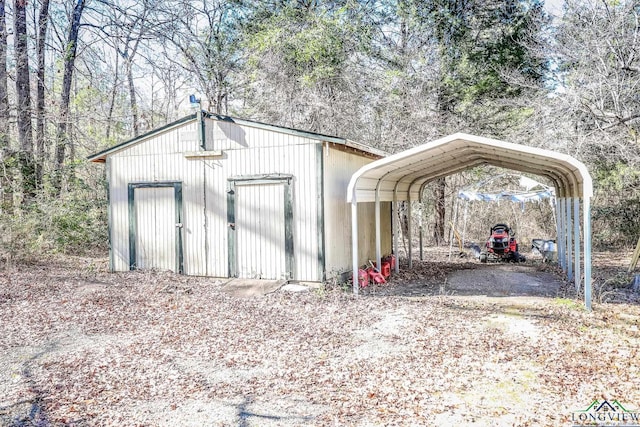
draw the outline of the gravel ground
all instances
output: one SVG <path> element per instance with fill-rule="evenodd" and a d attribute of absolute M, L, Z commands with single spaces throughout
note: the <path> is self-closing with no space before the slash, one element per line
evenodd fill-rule
<path fill-rule="evenodd" d="M 0 271 L 0 425 L 228 426 L 437 425 L 570 425 L 572 412 L 586 408 L 594 399 L 616 399 L 627 407 L 640 408 L 640 391 L 637 387 L 640 310 L 633 304 L 595 304 L 593 313 L 585 312 L 580 302 L 562 297 L 564 284 L 549 272 L 521 265 L 421 264 L 411 273 L 401 273 L 389 285 L 366 288 L 358 298 L 336 286 L 305 292 L 279 292 L 244 299 L 224 293 L 221 281 L 154 272 L 108 273 L 102 260 L 72 259 L 17 266 Z M 515 288 L 504 285 L 516 279 Z"/>

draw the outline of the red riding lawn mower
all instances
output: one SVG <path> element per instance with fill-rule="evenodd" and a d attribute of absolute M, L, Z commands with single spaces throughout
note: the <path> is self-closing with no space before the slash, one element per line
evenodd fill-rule
<path fill-rule="evenodd" d="M 514 236 L 516 234 L 505 224 L 496 224 L 491 229 L 490 237 L 487 241 L 484 249 L 480 254 L 479 258 L 481 263 L 485 263 L 490 260 L 493 261 L 525 262 L 525 257 L 519 254 L 518 249 L 519 247 L 517 241 Z"/>

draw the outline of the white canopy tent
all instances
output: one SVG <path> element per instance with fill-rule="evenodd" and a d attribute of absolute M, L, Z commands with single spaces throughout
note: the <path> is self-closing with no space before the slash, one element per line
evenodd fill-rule
<path fill-rule="evenodd" d="M 509 201 L 521 203 L 536 201 L 540 201 L 549 198 L 555 197 L 555 189 L 550 187 L 525 176 L 510 173 L 508 174 L 501 174 L 471 185 L 458 191 L 458 198 L 467 201 L 483 201 L 487 202 L 504 201 Z M 482 186 L 490 185 L 499 180 L 506 180 L 517 181 L 518 189 L 504 190 L 499 192 L 483 191 Z"/>
<path fill-rule="evenodd" d="M 360 263 L 358 257 L 358 230 L 357 211 L 359 202 L 375 202 L 376 248 L 376 263 L 381 266 L 380 201 L 391 201 L 396 211 L 398 201 L 408 201 L 409 218 L 411 218 L 412 201 L 420 201 L 424 186 L 431 181 L 477 166 L 485 164 L 547 177 L 555 188 L 556 202 L 558 259 L 565 274 L 579 286 L 581 278 L 581 248 L 584 253 L 583 260 L 585 306 L 591 309 L 591 221 L 590 202 L 593 192 L 591 177 L 585 165 L 571 156 L 547 150 L 461 133 L 457 133 L 378 160 L 364 166 L 353 175 L 348 186 L 347 200 L 352 205 L 352 255 L 354 292 L 358 294 L 358 281 L 357 276 Z M 397 253 L 397 215 L 393 215 L 394 252 Z M 580 234 L 580 202 L 582 202 L 583 224 L 582 249 Z M 412 266 L 412 252 L 410 243 L 408 253 L 410 269 Z M 412 221 L 409 220 L 409 242 L 412 235 Z"/>
<path fill-rule="evenodd" d="M 508 201 L 520 204 L 523 212 L 526 203 L 537 202 L 548 199 L 552 201 L 551 206 L 554 210 L 554 219 L 555 217 L 555 189 L 523 175 L 512 173 L 503 173 L 472 184 L 458 191 L 458 197 L 455 204 L 456 210 L 454 217 L 454 226 L 457 226 L 457 208 L 459 200 L 464 200 L 464 206 L 463 231 L 461 239 L 461 245 L 465 240 L 467 213 L 468 207 L 470 202 L 495 202 Z M 497 181 L 502 181 L 502 183 L 508 183 L 510 189 L 498 192 L 484 191 L 485 187 L 494 187 Z M 451 238 L 449 254 L 451 258 L 453 243 Z"/>

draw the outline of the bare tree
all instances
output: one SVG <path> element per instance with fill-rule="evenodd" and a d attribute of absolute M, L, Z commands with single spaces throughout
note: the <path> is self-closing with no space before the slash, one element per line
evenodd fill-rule
<path fill-rule="evenodd" d="M 33 153 L 33 134 L 31 116 L 30 76 L 28 46 L 28 37 L 26 19 L 26 0 L 16 0 L 14 4 L 14 45 L 16 61 L 16 97 L 19 150 L 19 160 L 22 177 L 23 197 L 23 205 L 29 205 L 35 196 L 36 186 L 36 180 Z"/>
<path fill-rule="evenodd" d="M 229 98 L 233 89 L 233 74 L 239 70 L 241 55 L 239 40 L 239 24 L 243 18 L 242 1 L 231 2 L 223 0 L 212 1 L 188 1 L 166 2 L 163 14 L 164 25 L 160 28 L 158 36 L 169 42 L 179 53 L 172 61 L 195 79 L 198 85 L 194 89 L 202 91 L 207 103 L 207 109 L 219 114 L 227 113 Z"/>
<path fill-rule="evenodd" d="M 0 162 L 0 190 L 2 193 L 2 203 L 0 207 L 4 213 L 13 211 L 13 203 L 12 178 L 5 161 L 10 154 L 9 122 L 10 124 L 9 111 L 8 82 L 7 59 L 7 36 L 5 10 L 6 5 L 4 0 L 0 0 Z"/>
<path fill-rule="evenodd" d="M 124 19 L 125 21 L 121 39 L 122 46 L 118 48 L 119 55 L 123 58 L 129 94 L 130 108 L 132 118 L 133 132 L 134 136 L 138 136 L 140 132 L 139 115 L 133 70 L 134 64 L 134 59 L 137 53 L 141 41 L 147 30 L 147 21 L 149 10 L 146 6 L 146 2 L 142 2 L 143 7 L 140 13 L 132 14 L 125 14 Z"/>
<path fill-rule="evenodd" d="M 45 119 L 46 115 L 45 102 L 45 53 L 47 30 L 49 19 L 49 0 L 41 0 L 38 22 L 37 53 L 37 84 L 36 107 L 36 145 L 35 154 L 36 182 L 38 187 L 42 188 L 45 136 Z"/>
<path fill-rule="evenodd" d="M 113 83 L 109 97 L 109 103 L 107 117 L 106 131 L 105 133 L 106 139 L 109 139 L 111 135 L 111 129 L 113 124 L 114 112 L 116 104 L 116 100 L 118 92 L 119 82 L 119 74 L 118 72 L 120 55 L 116 55 L 114 67 L 114 79 Z"/>
<path fill-rule="evenodd" d="M 616 2 L 589 0 L 568 0 L 557 32 L 558 92 L 552 102 L 554 120 L 564 124 L 556 138 L 564 144 L 563 149 L 589 164 L 598 180 L 594 201 L 594 231 L 601 239 L 613 242 L 635 242 L 640 231 L 640 225 L 636 219 L 640 216 L 640 177 L 637 171 L 640 167 L 640 99 L 638 95 L 640 88 L 640 8 L 637 0 L 623 0 Z"/>
<path fill-rule="evenodd" d="M 120 60 L 124 71 L 123 79 L 126 83 L 133 136 L 139 135 L 141 130 L 141 114 L 135 80 L 136 60 L 145 42 L 150 40 L 155 27 L 159 25 L 157 18 L 156 9 L 164 3 L 153 0 L 146 0 L 139 2 L 121 2 L 117 0 L 101 0 L 103 17 L 106 21 L 101 30 L 105 37 L 104 42 L 112 46 L 117 55 L 117 63 L 114 69 L 114 84 L 111 89 L 109 113 L 109 119 L 112 115 L 115 107 L 116 97 L 120 83 Z M 111 129 L 109 125 L 107 134 Z M 152 73 L 151 69 L 146 71 Z"/>
<path fill-rule="evenodd" d="M 56 151 L 53 182 L 53 187 L 56 194 L 59 194 L 62 188 L 62 178 L 64 166 L 66 149 L 69 142 L 69 134 L 68 136 L 71 89 L 71 85 L 72 81 L 77 49 L 78 36 L 82 14 L 85 6 L 85 0 L 77 0 L 73 12 L 70 24 L 64 57 L 64 67 L 62 89 L 60 97 L 60 106 L 57 131 L 56 144 Z"/>
<path fill-rule="evenodd" d="M 584 132 L 602 132 L 622 138 L 631 142 L 638 143 L 640 127 L 640 101 L 637 94 L 640 89 L 640 14 L 637 1 L 628 0 L 612 3 L 592 0 L 579 2 L 572 0 L 567 2 L 565 18 L 559 29 L 558 46 L 559 60 L 564 65 L 559 75 L 565 94 L 562 98 L 579 116 L 579 128 Z"/>
<path fill-rule="evenodd" d="M 6 5 L 4 0 L 0 0 L 0 150 L 3 150 L 7 148 L 9 144 L 9 107 L 8 88 L 7 83 L 8 79 L 7 64 L 7 35 L 5 11 Z"/>

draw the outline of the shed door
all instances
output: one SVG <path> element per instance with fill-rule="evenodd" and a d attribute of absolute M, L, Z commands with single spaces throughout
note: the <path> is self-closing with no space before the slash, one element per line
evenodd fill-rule
<path fill-rule="evenodd" d="M 285 209 L 284 184 L 280 182 L 268 182 L 237 185 L 235 195 L 235 217 L 237 268 L 238 277 L 245 278 L 278 279 L 290 277 L 286 267 L 285 229 Z"/>
<path fill-rule="evenodd" d="M 141 186 L 133 187 L 133 199 L 134 221 L 133 235 L 129 238 L 134 239 L 135 244 L 133 257 L 135 261 L 135 269 L 148 269 L 169 270 L 180 273 L 179 246 L 177 228 L 181 226 L 177 217 L 176 200 L 176 188 L 172 186 Z"/>

